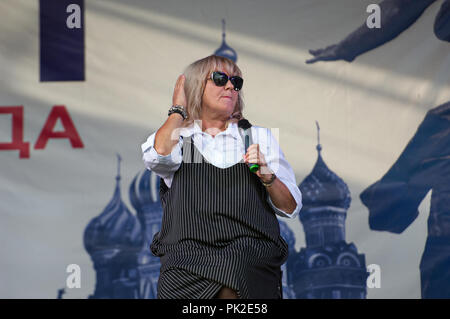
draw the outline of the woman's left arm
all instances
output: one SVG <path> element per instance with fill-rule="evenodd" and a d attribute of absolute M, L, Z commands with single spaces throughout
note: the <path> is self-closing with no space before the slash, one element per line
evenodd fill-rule
<path fill-rule="evenodd" d="M 269 186 L 266 186 L 269 196 L 268 200 L 280 216 L 293 218 L 297 216 L 302 206 L 302 198 L 301 193 L 296 183 L 295 175 L 291 167 L 285 158 L 283 153 L 274 137 L 269 129 L 265 129 L 261 135 L 261 130 L 255 130 L 258 144 L 254 144 L 250 145 L 244 157 L 245 163 L 257 163 L 260 167 L 256 174 L 262 182 L 270 182 L 273 173 L 276 177 Z"/>

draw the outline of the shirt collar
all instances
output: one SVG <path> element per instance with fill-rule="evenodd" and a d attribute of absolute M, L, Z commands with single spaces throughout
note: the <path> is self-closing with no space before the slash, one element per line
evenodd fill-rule
<path fill-rule="evenodd" d="M 199 134 L 203 135 L 208 133 L 203 132 L 200 126 L 200 121 L 194 121 L 192 124 L 187 127 L 181 128 L 180 133 L 180 135 L 184 137 L 188 137 L 195 134 Z M 239 131 L 237 123 L 231 122 L 230 122 L 226 130 L 220 133 L 224 135 L 230 135 L 236 139 L 240 139 L 241 137 L 239 133 Z"/>

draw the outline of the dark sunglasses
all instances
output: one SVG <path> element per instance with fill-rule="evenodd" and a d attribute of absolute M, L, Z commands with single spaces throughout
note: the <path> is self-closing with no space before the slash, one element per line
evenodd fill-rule
<path fill-rule="evenodd" d="M 211 73 L 211 80 L 213 80 L 216 86 L 225 86 L 229 79 L 232 84 L 233 84 L 235 92 L 236 91 L 238 91 L 242 89 L 243 84 L 243 80 L 241 77 L 237 76 L 228 77 L 227 74 L 226 74 L 222 72 L 216 71 Z"/>

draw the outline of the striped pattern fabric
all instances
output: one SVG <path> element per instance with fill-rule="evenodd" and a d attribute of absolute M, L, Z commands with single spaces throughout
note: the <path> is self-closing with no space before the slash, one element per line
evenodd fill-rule
<path fill-rule="evenodd" d="M 157 299 L 210 299 L 214 298 L 222 287 L 221 283 L 213 281 L 179 268 L 170 268 L 160 274 L 160 279 L 158 280 Z"/>
<path fill-rule="evenodd" d="M 158 283 L 158 296 L 162 298 L 212 298 L 223 284 L 237 291 L 240 298 L 282 298 L 281 266 L 288 258 L 288 246 L 280 234 L 279 224 L 274 211 L 266 200 L 268 193 L 256 174 L 250 172 L 248 167 L 243 160 L 228 168 L 218 168 L 207 161 L 196 148 L 191 137 L 184 138 L 182 154 L 183 160 L 180 167 L 175 173 L 170 189 L 161 178 L 160 196 L 163 209 L 162 227 L 155 235 L 150 247 L 152 254 L 161 258 L 160 277 Z"/>

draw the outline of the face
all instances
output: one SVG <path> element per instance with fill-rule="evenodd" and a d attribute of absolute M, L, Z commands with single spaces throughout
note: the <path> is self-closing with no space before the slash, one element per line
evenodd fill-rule
<path fill-rule="evenodd" d="M 202 112 L 206 112 L 211 113 L 218 116 L 222 116 L 225 118 L 229 118 L 233 112 L 237 102 L 238 98 L 239 91 L 235 91 L 232 83 L 228 80 L 225 86 L 220 87 L 215 85 L 214 81 L 207 79 L 205 88 L 202 99 Z M 224 73 L 230 76 L 236 75 L 231 73 L 229 69 L 223 68 L 219 68 L 213 71 L 219 71 Z"/>

